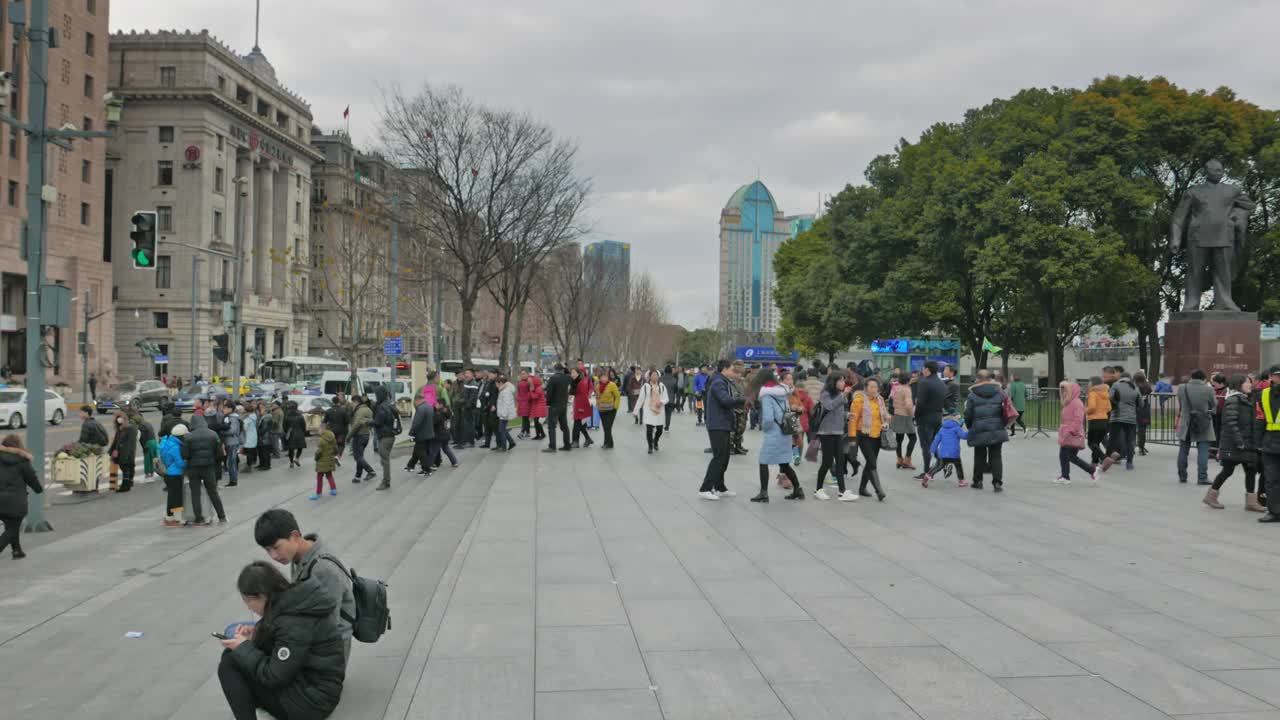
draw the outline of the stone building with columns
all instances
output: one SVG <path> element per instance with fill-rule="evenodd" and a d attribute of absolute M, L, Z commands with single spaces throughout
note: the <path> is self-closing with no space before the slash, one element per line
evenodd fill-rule
<path fill-rule="evenodd" d="M 215 360 L 213 336 L 229 332 L 228 307 L 241 287 L 244 330 L 240 371 L 249 375 L 256 367 L 249 350 L 257 349 L 266 359 L 307 353 L 310 318 L 305 300 L 309 295 L 311 168 L 323 156 L 311 146 L 312 115 L 308 103 L 283 86 L 259 47 L 242 56 L 207 32 L 159 31 L 116 33 L 110 37 L 108 85 L 125 103 L 122 123 L 107 149 L 107 220 L 117 241 L 113 245 L 116 340 L 121 373 L 135 377 L 232 375 L 235 357 L 226 363 Z M 157 211 L 157 262 L 154 270 L 134 269 L 130 259 L 130 217 L 137 210 Z M 143 340 L 159 345 L 168 363 L 153 362 L 134 347 Z"/>

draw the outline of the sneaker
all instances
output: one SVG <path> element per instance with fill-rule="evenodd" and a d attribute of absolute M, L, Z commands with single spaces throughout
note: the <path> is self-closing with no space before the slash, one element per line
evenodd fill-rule
<path fill-rule="evenodd" d="M 968 480 L 963 479 L 959 479 L 957 482 L 957 487 L 963 488 L 969 486 Z"/>
<path fill-rule="evenodd" d="M 217 523 L 220 525 L 224 525 L 228 523 L 228 519 L 225 517 L 223 517 L 218 519 Z"/>
<path fill-rule="evenodd" d="M 829 495 L 825 489 L 820 489 L 814 494 L 814 498 L 825 501 L 830 499 Z"/>
<path fill-rule="evenodd" d="M 318 494 L 312 494 L 308 496 L 308 500 L 314 501 L 320 499 L 320 495 Z"/>
<path fill-rule="evenodd" d="M 1071 481 L 1067 478 L 1066 478 L 1060 476 L 1051 481 L 1055 484 L 1064 485 L 1069 485 Z"/>
<path fill-rule="evenodd" d="M 1101 472 L 1105 472 L 1111 468 L 1116 461 L 1114 457 L 1109 455 L 1103 459 L 1102 464 L 1100 468 Z"/>
<path fill-rule="evenodd" d="M 1097 485 L 1099 480 L 1100 472 L 1096 466 L 1090 477 L 1092 485 Z"/>
<path fill-rule="evenodd" d="M 858 499 L 858 495 L 851 490 L 846 489 L 839 497 L 839 500 L 845 502 L 856 502 Z"/>
<path fill-rule="evenodd" d="M 182 525 L 181 521 L 171 518 L 166 518 L 164 521 L 164 527 L 168 528 L 171 527 L 179 527 Z"/>
<path fill-rule="evenodd" d="M 708 491 L 702 491 L 698 493 L 700 498 L 704 500 L 716 501 L 720 499 L 718 495 L 712 492 Z"/>
<path fill-rule="evenodd" d="M 329 493 L 330 496 L 337 496 L 338 492 L 336 489 L 332 489 Z"/>
<path fill-rule="evenodd" d="M 722 491 L 717 492 L 718 497 L 726 497 L 730 498 L 738 496 L 737 495 L 736 491 L 726 489 Z"/>

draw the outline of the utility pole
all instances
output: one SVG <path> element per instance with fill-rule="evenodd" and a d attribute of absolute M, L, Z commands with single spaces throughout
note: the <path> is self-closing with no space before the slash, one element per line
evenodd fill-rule
<path fill-rule="evenodd" d="M 232 363 L 235 387 L 234 396 L 236 402 L 240 402 L 242 386 L 241 376 L 246 374 L 243 367 L 244 359 L 243 322 L 244 300 L 244 245 L 242 221 L 243 207 L 247 195 L 242 188 L 249 181 L 241 175 L 232 180 L 237 190 L 235 246 L 236 266 L 234 295 L 235 299 L 231 346 L 233 350 Z"/>
<path fill-rule="evenodd" d="M 389 318 L 390 330 L 395 331 L 399 330 L 398 288 L 399 254 L 398 231 L 398 215 L 399 201 L 398 194 L 393 193 L 391 199 L 391 232 L 390 243 L 389 276 L 390 307 Z M 394 408 L 397 398 L 396 367 L 400 356 L 389 356 L 390 374 L 390 397 Z"/>
<path fill-rule="evenodd" d="M 78 343 L 78 349 L 81 355 L 82 363 L 82 397 L 86 403 L 89 397 L 88 378 L 88 351 L 90 323 L 111 311 L 107 310 L 94 314 L 90 299 L 90 292 L 85 289 L 83 297 L 83 310 L 84 328 Z"/>
<path fill-rule="evenodd" d="M 192 253 L 192 275 L 190 330 L 190 372 L 191 380 L 194 384 L 197 375 L 198 337 L 197 327 L 198 323 L 198 264 L 201 259 L 198 254 Z"/>
<path fill-rule="evenodd" d="M 48 0 L 31 0 L 25 3 L 9 3 L 10 22 L 15 26 L 15 37 L 22 36 L 24 24 L 28 43 L 27 122 L 1 111 L 0 121 L 27 133 L 28 176 L 26 206 L 27 212 L 26 233 L 23 239 L 23 256 L 27 263 L 26 286 L 26 322 L 27 446 L 34 458 L 37 477 L 43 480 L 45 445 L 45 370 L 41 295 L 44 282 L 45 228 L 45 202 L 56 202 L 57 189 L 45 183 L 46 143 L 52 143 L 66 149 L 72 149 L 70 139 L 106 138 L 110 132 L 91 132 L 67 128 L 55 130 L 47 127 L 47 95 L 48 55 L 52 34 L 48 21 Z M 43 516 L 43 498 L 38 498 L 24 522 L 24 529 L 37 532 L 53 530 Z M 108 123 L 112 124 L 112 111 L 119 108 L 108 95 Z M 6 92 L 0 106 L 4 110 L 8 98 Z"/>

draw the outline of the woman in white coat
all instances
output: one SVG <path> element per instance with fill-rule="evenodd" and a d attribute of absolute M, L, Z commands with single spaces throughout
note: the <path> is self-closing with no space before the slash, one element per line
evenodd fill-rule
<path fill-rule="evenodd" d="M 645 424 L 649 455 L 659 450 L 659 441 L 662 434 L 665 421 L 665 407 L 668 401 L 668 394 L 666 388 L 660 381 L 660 377 L 656 370 L 650 370 L 642 387 L 633 414 Z"/>

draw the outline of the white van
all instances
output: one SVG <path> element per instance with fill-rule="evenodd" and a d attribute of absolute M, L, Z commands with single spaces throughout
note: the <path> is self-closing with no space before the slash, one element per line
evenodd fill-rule
<path fill-rule="evenodd" d="M 331 399 L 340 390 L 348 398 L 354 394 L 364 395 L 365 389 L 365 383 L 358 373 L 354 378 L 349 371 L 327 371 L 320 374 L 316 381 L 322 395 Z"/>

